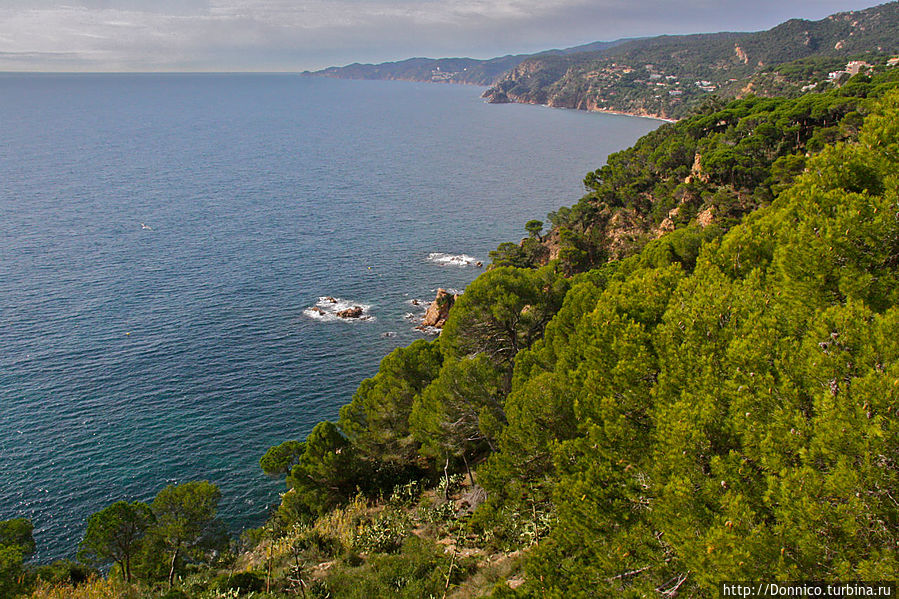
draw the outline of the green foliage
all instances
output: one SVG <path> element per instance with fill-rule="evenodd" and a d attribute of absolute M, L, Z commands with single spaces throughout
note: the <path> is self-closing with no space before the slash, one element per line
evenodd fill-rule
<path fill-rule="evenodd" d="M 35 579 L 43 581 L 47 583 L 57 585 L 64 584 L 73 586 L 77 586 L 83 584 L 97 575 L 97 571 L 89 566 L 69 560 L 59 560 L 47 565 L 41 565 L 34 568 L 32 575 Z"/>
<path fill-rule="evenodd" d="M 365 565 L 353 568 L 333 568 L 325 582 L 332 597 L 343 599 L 414 599 L 443 596 L 447 588 L 451 589 L 465 578 L 473 567 L 469 559 L 446 555 L 440 545 L 412 536 L 407 539 L 398 553 L 373 556 Z"/>
<path fill-rule="evenodd" d="M 505 267 L 489 270 L 472 282 L 453 307 L 440 339 L 441 348 L 446 356 L 458 358 L 483 354 L 499 367 L 510 373 L 517 352 L 528 347 L 541 337 L 546 324 L 559 308 L 569 284 L 551 266 L 532 271 Z"/>
<path fill-rule="evenodd" d="M 265 473 L 270 476 L 282 475 L 286 475 L 296 463 L 305 450 L 304 443 L 293 440 L 289 440 L 268 449 L 260 460 L 260 466 Z"/>
<path fill-rule="evenodd" d="M 35 551 L 35 543 L 32 535 L 33 531 L 33 525 L 30 520 L 22 518 L 0 521 L 0 597 L 12 597 L 27 590 L 29 586 L 23 564 L 24 559 Z"/>
<path fill-rule="evenodd" d="M 389 553 L 398 550 L 406 537 L 411 533 L 411 523 L 409 518 L 402 510 L 386 509 L 379 514 L 371 521 L 360 525 L 353 541 L 353 548 L 359 551 L 369 553 Z"/>
<path fill-rule="evenodd" d="M 33 525 L 30 520 L 23 518 L 17 518 L 0 522 L 0 547 L 17 547 L 25 557 L 34 552 L 36 547 L 33 537 Z"/>
<path fill-rule="evenodd" d="M 216 578 L 211 586 L 220 592 L 236 591 L 237 596 L 265 591 L 265 580 L 264 576 L 257 573 L 256 572 L 240 572 L 228 575 L 222 575 Z"/>
<path fill-rule="evenodd" d="M 456 474 L 445 477 L 441 477 L 439 478 L 435 487 L 435 493 L 440 497 L 448 497 L 460 491 L 465 477 L 463 474 Z"/>
<path fill-rule="evenodd" d="M 539 238 L 544 225 L 542 221 L 534 219 L 535 220 L 529 220 L 525 225 L 525 229 L 531 237 Z"/>
<path fill-rule="evenodd" d="M 894 457 L 899 449 L 899 415 L 896 411 L 899 339 L 899 231 L 897 183 L 899 168 L 899 91 L 881 99 L 861 130 L 858 143 L 833 145 L 809 160 L 803 174 L 790 167 L 795 182 L 770 206 L 717 240 L 704 240 L 694 260 L 671 260 L 674 239 L 648 245 L 636 263 L 621 266 L 602 289 L 580 282 L 569 293 L 577 293 L 547 328 L 546 342 L 522 357 L 506 407 L 509 424 L 500 436 L 499 451 L 479 473 L 494 497 L 486 506 L 495 522 L 526 505 L 553 505 L 558 519 L 528 560 L 525 593 L 559 596 L 641 596 L 674 592 L 693 597 L 715 597 L 720 580 L 797 579 L 831 580 L 886 576 L 897 568 L 899 508 L 890 498 L 899 487 Z M 678 267 L 693 262 L 696 269 L 686 274 Z M 550 420 L 569 412 L 564 426 Z M 579 306 L 580 320 L 567 307 Z"/>
<path fill-rule="evenodd" d="M 221 547 L 227 538 L 223 523 L 217 517 L 218 504 L 221 498 L 221 494 L 217 486 L 207 481 L 192 481 L 178 485 L 170 485 L 161 490 L 154 499 L 151 506 L 156 521 L 151 533 L 158 538 L 170 554 L 169 587 L 173 584 L 175 573 L 179 563 L 179 558 L 202 560 L 207 550 Z"/>
<path fill-rule="evenodd" d="M 354 394 L 351 403 L 341 408 L 338 426 L 352 444 L 355 454 L 362 464 L 361 469 L 367 472 L 366 481 L 359 481 L 359 486 L 375 494 L 379 492 L 385 493 L 396 485 L 421 476 L 421 472 L 415 462 L 418 446 L 410 432 L 409 419 L 413 405 L 423 390 L 437 377 L 443 358 L 437 343 L 420 340 L 407 347 L 396 349 L 383 359 L 378 372 L 374 377 L 364 380 Z"/>
<path fill-rule="evenodd" d="M 418 499 L 423 487 L 422 481 L 415 480 L 407 483 L 395 486 L 389 498 L 389 504 L 396 506 L 410 506 Z"/>
<path fill-rule="evenodd" d="M 25 592 L 27 588 L 23 566 L 23 561 L 24 555 L 22 549 L 17 546 L 0 545 L 0 596 L 7 597 L 15 597 L 17 594 Z"/>
<path fill-rule="evenodd" d="M 533 265 L 529 261 L 522 247 L 517 244 L 510 242 L 502 242 L 495 250 L 488 252 L 493 266 L 500 267 L 508 267 L 527 268 Z"/>
<path fill-rule="evenodd" d="M 141 502 L 130 503 L 119 501 L 92 515 L 88 520 L 87 530 L 79 546 L 78 558 L 99 567 L 115 562 L 120 567 L 125 583 L 131 583 L 131 559 L 138 554 L 142 540 L 155 519 L 149 506 Z"/>
<path fill-rule="evenodd" d="M 666 235 L 647 244 L 641 254 L 641 259 L 646 266 L 657 267 L 662 267 L 672 264 L 680 264 L 685 270 L 690 271 L 694 268 L 701 248 L 705 244 L 719 237 L 723 232 L 720 228 L 712 226 L 704 228 L 696 225 L 677 229 Z"/>
<path fill-rule="evenodd" d="M 445 361 L 438 378 L 428 387 L 414 406 L 410 419 L 410 424 L 416 437 L 422 444 L 421 450 L 423 454 L 440 460 L 453 457 L 467 458 L 492 445 L 498 424 L 505 421 L 503 406 L 503 374 L 486 355 L 481 354 L 472 358 L 452 359 Z"/>
<path fill-rule="evenodd" d="M 360 481 L 364 480 L 359 472 L 359 464 L 354 455 L 353 447 L 348 439 L 341 434 L 336 425 L 329 422 L 321 422 L 315 426 L 305 441 L 304 452 L 287 477 L 287 484 L 291 491 L 292 512 L 302 515 L 321 514 L 351 497 Z"/>
<path fill-rule="evenodd" d="M 162 537 L 151 530 L 143 539 L 138 552 L 132 561 L 132 576 L 146 585 L 154 585 L 160 581 L 165 581 L 170 574 L 172 565 L 168 547 Z M 179 558 L 175 562 L 176 572 L 183 569 L 184 560 Z"/>
<path fill-rule="evenodd" d="M 804 171 L 808 154 L 820 152 L 825 146 L 857 140 L 863 116 L 869 112 L 871 102 L 895 86 L 899 73 L 888 72 L 869 79 L 857 77 L 842 88 L 795 98 L 762 98 L 751 96 L 728 103 L 707 102 L 694 114 L 672 125 L 663 126 L 640 139 L 632 148 L 610 155 L 605 165 L 584 177 L 586 194 L 577 204 L 548 215 L 557 235 L 557 253 L 562 271 L 569 275 L 599 266 L 608 260 L 624 258 L 640 251 L 647 242 L 655 244 L 654 264 L 677 261 L 692 269 L 700 244 L 722 234 L 741 221 L 745 215 L 769 203 Z M 535 266 L 542 262 L 528 259 L 524 244 L 529 241 L 547 249 L 532 237 L 520 245 L 503 245 L 494 257 L 496 265 Z M 688 235 L 649 242 L 671 227 L 693 229 Z M 864 184 L 866 173 L 862 165 L 849 165 L 845 175 L 857 178 L 856 187 Z"/>

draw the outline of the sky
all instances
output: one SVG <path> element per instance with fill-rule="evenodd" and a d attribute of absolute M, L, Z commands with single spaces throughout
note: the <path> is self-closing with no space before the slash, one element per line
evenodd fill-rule
<path fill-rule="evenodd" d="M 877 0 L 385 0 L 0 0 L 0 71 L 98 72 L 141 71 L 242 71 L 265 72 L 311 70 L 354 62 L 381 62 L 417 56 L 483 58 L 572 46 L 594 41 L 653 35 L 723 31 L 755 31 L 770 28 L 790 18 L 820 19 L 836 12 L 861 9 L 877 4 Z"/>

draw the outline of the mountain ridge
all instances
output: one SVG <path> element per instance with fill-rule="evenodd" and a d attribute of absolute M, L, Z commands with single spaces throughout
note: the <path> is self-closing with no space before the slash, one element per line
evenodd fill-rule
<path fill-rule="evenodd" d="M 809 90 L 823 91 L 840 84 L 840 77 L 832 78 L 854 59 L 867 64 L 864 69 L 878 70 L 888 67 L 888 60 L 899 53 L 899 2 L 891 2 L 862 10 L 837 13 L 816 21 L 794 18 L 765 31 L 704 33 L 620 39 L 534 53 L 510 55 L 484 60 L 465 58 L 417 58 L 377 64 L 352 64 L 303 74 L 354 79 L 375 79 L 459 83 L 490 86 L 483 96 L 491 103 L 526 103 L 594 111 L 622 113 L 674 120 L 681 118 L 709 97 L 738 98 L 750 94 L 765 96 L 797 96 Z"/>
<path fill-rule="evenodd" d="M 348 65 L 330 67 L 316 71 L 304 71 L 302 75 L 351 79 L 394 80 L 455 83 L 488 86 L 492 84 L 502 75 L 527 59 L 538 56 L 560 56 L 579 53 L 599 53 L 616 46 L 639 38 L 624 38 L 613 41 L 598 41 L 562 49 L 552 49 L 530 54 L 509 54 L 488 59 L 477 59 L 464 57 L 438 58 L 415 57 L 402 60 L 372 64 L 355 62 Z"/>

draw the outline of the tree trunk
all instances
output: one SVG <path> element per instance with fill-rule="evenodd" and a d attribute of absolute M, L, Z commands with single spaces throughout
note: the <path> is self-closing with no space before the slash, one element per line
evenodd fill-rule
<path fill-rule="evenodd" d="M 173 554 L 170 567 L 170 571 L 168 581 L 169 590 L 171 590 L 174 582 L 176 561 L 178 556 L 180 552 L 180 546 L 175 549 Z"/>
<path fill-rule="evenodd" d="M 114 560 L 115 564 L 119 565 L 122 572 L 123 577 L 126 583 L 130 582 L 129 581 L 129 577 L 127 569 L 125 565 L 125 561 Z"/>
<path fill-rule="evenodd" d="M 466 456 L 464 452 L 462 454 L 463 459 L 469 479 L 473 489 L 475 486 L 475 481 Z M 488 442 L 489 444 L 489 439 Z"/>
<path fill-rule="evenodd" d="M 274 542 L 274 534 L 269 542 L 268 553 L 267 567 L 266 580 L 266 594 L 270 593 L 270 587 L 272 567 L 272 546 Z"/>
<path fill-rule="evenodd" d="M 450 483 L 448 471 L 449 460 L 449 456 L 447 456 L 444 469 L 445 482 L 444 497 L 445 500 L 449 500 L 449 483 Z"/>

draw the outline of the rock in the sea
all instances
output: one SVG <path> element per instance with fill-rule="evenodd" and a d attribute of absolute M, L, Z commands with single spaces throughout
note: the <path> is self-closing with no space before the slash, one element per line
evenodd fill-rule
<path fill-rule="evenodd" d="M 363 312 L 363 308 L 359 306 L 353 306 L 353 307 L 337 312 L 336 315 L 341 318 L 358 318 L 362 316 Z"/>
<path fill-rule="evenodd" d="M 324 298 L 324 301 L 326 301 L 330 303 L 337 303 L 337 300 L 333 297 L 329 296 Z"/>
<path fill-rule="evenodd" d="M 449 314 L 449 312 L 459 295 L 452 294 L 441 288 L 437 290 L 435 300 L 431 303 L 426 312 L 421 324 L 421 328 L 428 327 L 442 328 Z"/>
<path fill-rule="evenodd" d="M 312 306 L 310 309 L 311 311 L 316 313 L 320 315 L 326 315 L 326 312 L 321 308 L 317 306 Z"/>

